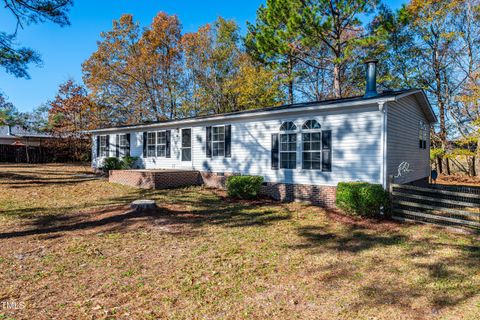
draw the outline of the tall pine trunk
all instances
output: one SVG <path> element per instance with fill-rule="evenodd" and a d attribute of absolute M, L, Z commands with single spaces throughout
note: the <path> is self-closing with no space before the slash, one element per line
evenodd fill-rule
<path fill-rule="evenodd" d="M 336 63 L 334 64 L 333 73 L 333 77 L 334 97 L 337 98 L 341 98 L 341 93 L 340 74 L 340 67 L 338 63 Z"/>
<path fill-rule="evenodd" d="M 291 105 L 292 104 L 294 103 L 294 89 L 293 70 L 293 59 L 291 55 L 290 54 L 288 61 L 288 84 L 287 82 L 288 88 L 288 101 Z"/>

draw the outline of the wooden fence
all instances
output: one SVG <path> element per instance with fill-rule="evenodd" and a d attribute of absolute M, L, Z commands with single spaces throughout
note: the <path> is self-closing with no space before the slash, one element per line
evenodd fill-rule
<path fill-rule="evenodd" d="M 403 220 L 410 220 L 433 223 L 442 225 L 465 226 L 476 229 L 480 229 L 480 188 L 456 186 L 438 186 L 421 187 L 410 185 L 391 184 L 391 189 L 393 218 Z"/>

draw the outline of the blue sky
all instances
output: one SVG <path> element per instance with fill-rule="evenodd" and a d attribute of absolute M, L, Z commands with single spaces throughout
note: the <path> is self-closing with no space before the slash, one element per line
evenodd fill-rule
<path fill-rule="evenodd" d="M 119 18 L 124 13 L 133 14 L 135 20 L 143 26 L 149 25 L 156 13 L 162 11 L 179 16 L 182 23 L 184 32 L 195 31 L 200 26 L 213 21 L 219 16 L 235 20 L 242 28 L 244 33 L 246 21 L 254 21 L 257 8 L 266 0 L 245 0 L 239 1 L 205 0 L 199 1 L 171 0 L 76 0 L 70 14 L 71 25 L 63 28 L 50 23 L 26 26 L 24 30 L 19 30 L 17 42 L 38 51 L 42 57 L 43 63 L 41 67 L 30 66 L 31 79 L 17 79 L 0 69 L 0 91 L 21 111 L 29 111 L 54 97 L 60 84 L 70 78 L 80 82 L 82 77 L 81 68 L 81 63 L 89 57 L 96 49 L 96 42 L 100 39 L 99 32 L 111 30 L 112 20 Z M 15 25 L 12 17 L 5 16 L 6 11 L 1 7 L 0 30 L 8 33 L 13 31 Z M 404 0 L 388 0 L 389 5 L 394 8 L 399 7 Z"/>

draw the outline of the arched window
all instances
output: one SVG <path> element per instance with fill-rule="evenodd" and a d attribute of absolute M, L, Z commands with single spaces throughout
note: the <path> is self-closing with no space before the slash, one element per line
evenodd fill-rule
<path fill-rule="evenodd" d="M 322 141 L 321 137 L 320 124 L 315 120 L 307 120 L 302 127 L 303 130 L 309 130 L 306 132 L 302 132 L 302 145 L 303 149 L 302 154 L 302 168 L 309 170 L 320 170 L 322 162 Z"/>
<path fill-rule="evenodd" d="M 282 123 L 281 128 L 280 126 L 280 131 L 293 131 L 297 129 L 296 125 L 291 121 L 286 122 Z"/>
<path fill-rule="evenodd" d="M 303 124 L 302 129 L 305 130 L 309 130 L 320 129 L 321 127 L 319 123 L 315 120 L 308 120 Z"/>
<path fill-rule="evenodd" d="M 293 132 L 280 133 L 280 168 L 289 169 L 296 169 L 296 159 L 297 137 L 297 133 Z M 297 129 L 296 125 L 292 121 L 288 121 L 283 123 L 280 128 L 280 131 L 293 131 Z"/>
<path fill-rule="evenodd" d="M 321 131 L 320 128 L 320 124 L 315 120 L 306 120 L 302 127 L 302 130 L 307 130 L 302 132 L 302 168 L 308 170 L 314 170 L 331 171 L 331 130 Z"/>

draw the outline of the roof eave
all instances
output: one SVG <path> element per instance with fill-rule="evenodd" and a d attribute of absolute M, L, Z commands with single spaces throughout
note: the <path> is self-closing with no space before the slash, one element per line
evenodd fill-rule
<path fill-rule="evenodd" d="M 425 93 L 423 89 L 418 89 L 413 91 L 404 93 L 399 95 L 395 97 L 395 100 L 398 100 L 409 95 L 415 94 L 417 97 L 421 97 L 423 103 L 426 108 L 427 112 L 427 115 L 429 119 L 430 123 L 436 123 L 438 120 L 428 98 Z"/>
<path fill-rule="evenodd" d="M 106 132 L 127 131 L 142 128 L 157 128 L 175 126 L 179 124 L 189 124 L 201 121 L 212 121 L 236 119 L 245 119 L 273 114 L 285 114 L 303 112 L 309 111 L 317 109 L 321 103 L 304 107 L 292 109 L 286 109 L 263 111 L 251 113 L 246 113 L 207 117 L 187 119 L 166 122 L 164 123 L 158 123 L 117 127 L 106 128 L 89 130 L 84 132 L 93 134 Z M 341 102 L 322 106 L 320 110 L 333 110 L 348 107 L 356 107 L 380 103 L 383 102 L 395 101 L 395 97 L 381 97 L 374 99 Z"/>

